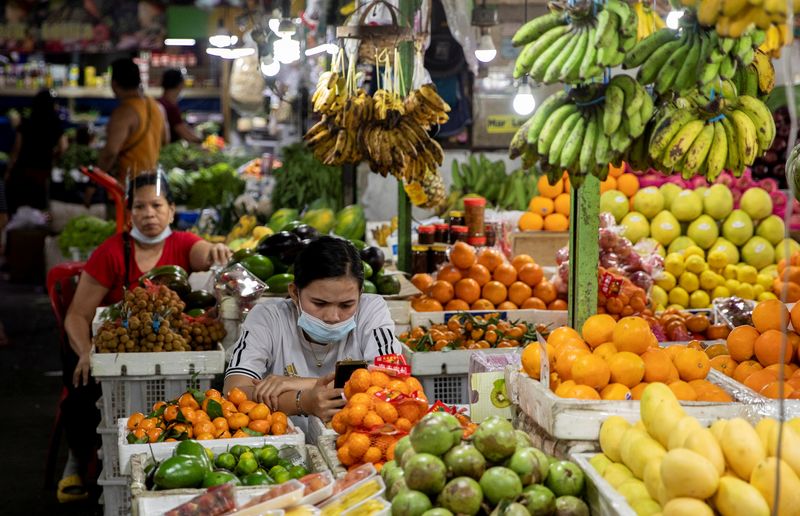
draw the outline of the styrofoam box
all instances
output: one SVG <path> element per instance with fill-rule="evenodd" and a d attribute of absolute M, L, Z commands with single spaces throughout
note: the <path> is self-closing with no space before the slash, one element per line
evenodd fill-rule
<path fill-rule="evenodd" d="M 238 444 L 253 447 L 260 447 L 268 444 L 280 448 L 287 446 L 292 446 L 298 449 L 304 461 L 308 460 L 305 445 L 305 436 L 301 429 L 297 428 L 289 418 L 287 434 L 279 436 L 262 436 L 256 437 L 204 440 L 201 444 L 216 454 L 226 451 L 231 447 Z M 120 471 L 124 474 L 130 474 L 131 457 L 138 454 L 153 454 L 156 460 L 161 460 L 170 457 L 179 442 L 167 442 L 140 444 L 128 444 L 127 439 L 128 432 L 127 425 L 128 418 L 120 418 L 117 423 L 117 443 Z"/>
<path fill-rule="evenodd" d="M 569 458 L 579 466 L 584 471 L 586 482 L 584 499 L 588 504 L 592 515 L 607 516 L 636 516 L 636 512 L 632 509 L 625 498 L 609 484 L 588 461 L 597 453 L 570 453 Z"/>
<path fill-rule="evenodd" d="M 176 399 L 190 388 L 195 388 L 204 391 L 210 388 L 213 375 L 199 375 L 195 378 L 191 375 L 171 375 L 169 376 L 108 377 L 99 379 L 102 392 L 102 405 L 101 409 L 102 419 L 106 427 L 116 428 L 118 419 L 127 417 L 136 412 L 148 413 L 156 402 Z"/>
<path fill-rule="evenodd" d="M 336 478 L 346 474 L 347 470 L 338 459 L 336 447 L 336 436 L 323 435 L 319 440 L 318 447 L 323 458 L 330 469 Z"/>
<path fill-rule="evenodd" d="M 315 416 L 308 416 L 308 425 L 306 433 L 306 439 L 309 444 L 318 444 L 321 436 L 331 436 L 335 439 L 338 435 L 333 429 L 328 427 L 321 419 Z"/>
<path fill-rule="evenodd" d="M 111 478 L 107 478 L 103 469 L 96 483 L 103 488 L 103 494 L 104 516 L 129 516 L 131 513 L 131 492 L 128 477 Z"/>
<path fill-rule="evenodd" d="M 118 429 L 115 427 L 108 428 L 101 422 L 97 429 L 97 433 L 101 436 L 101 448 L 103 467 L 108 479 L 124 476 L 120 471 L 118 437 Z"/>
<path fill-rule="evenodd" d="M 164 375 L 219 374 L 224 372 L 225 362 L 225 351 L 221 344 L 217 343 L 216 349 L 211 351 L 190 351 L 186 352 L 176 351 L 151 352 L 111 353 L 97 353 L 93 345 L 91 352 L 91 371 L 93 376 L 101 380 L 105 377 Z"/>
<path fill-rule="evenodd" d="M 756 419 L 762 417 L 768 417 L 779 418 L 780 414 L 780 408 L 776 400 L 768 398 L 760 394 L 734 379 L 712 368 L 709 374 L 709 379 L 725 388 L 727 392 L 732 392 L 736 398 L 747 404 L 746 408 L 749 412 L 744 415 L 750 419 Z M 784 415 L 787 420 L 796 417 L 800 417 L 800 400 L 785 399 L 783 403 L 784 407 Z"/>
<path fill-rule="evenodd" d="M 527 414 L 553 438 L 568 440 L 598 440 L 600 427 L 603 421 L 612 415 L 619 415 L 633 424 L 640 419 L 640 402 L 636 400 L 620 401 L 603 401 L 560 398 L 540 382 L 525 375 L 513 367 L 507 367 L 505 373 L 506 385 L 515 384 L 521 410 Z M 693 416 L 704 426 L 708 426 L 716 420 L 744 416 L 746 412 L 745 405 L 739 401 L 731 403 L 695 402 L 681 402 L 687 414 Z M 709 381 L 716 384 L 714 376 L 709 376 Z M 736 393 L 725 390 L 737 400 Z"/>

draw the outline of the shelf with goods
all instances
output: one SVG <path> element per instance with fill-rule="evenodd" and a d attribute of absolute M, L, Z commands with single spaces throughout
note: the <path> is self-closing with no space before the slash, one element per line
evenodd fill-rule
<path fill-rule="evenodd" d="M 67 99 L 82 99 L 86 98 L 105 99 L 110 99 L 114 98 L 114 94 L 110 87 L 103 88 L 78 86 L 63 86 L 54 88 L 53 92 L 56 97 Z M 182 91 L 182 96 L 186 98 L 219 98 L 220 94 L 220 89 L 215 87 L 192 87 L 186 88 Z M 39 91 L 34 88 L 1 87 L 0 90 L 0 96 L 5 97 L 32 97 Z M 159 87 L 148 87 L 144 90 L 146 95 L 155 98 L 161 97 L 163 90 Z"/>

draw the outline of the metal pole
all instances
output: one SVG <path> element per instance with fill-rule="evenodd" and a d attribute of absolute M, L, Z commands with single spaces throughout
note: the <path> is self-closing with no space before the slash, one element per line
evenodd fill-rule
<path fill-rule="evenodd" d="M 568 302 L 568 324 L 579 331 L 586 319 L 596 313 L 597 301 L 599 247 L 598 243 L 599 221 L 599 178 L 589 174 L 581 187 L 572 187 L 570 195 L 570 221 L 569 242 L 570 262 Z"/>

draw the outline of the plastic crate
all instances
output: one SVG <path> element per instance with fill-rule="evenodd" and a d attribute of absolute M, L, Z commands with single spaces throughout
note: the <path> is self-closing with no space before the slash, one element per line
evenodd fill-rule
<path fill-rule="evenodd" d="M 129 376 L 168 375 L 215 374 L 223 373 L 225 369 L 225 351 L 222 345 L 218 343 L 215 349 L 207 351 L 115 353 L 97 353 L 93 346 L 91 354 L 91 373 L 93 377 L 102 380 L 107 377 Z"/>
<path fill-rule="evenodd" d="M 415 376 L 421 383 L 428 399 L 432 403 L 438 400 L 448 405 L 469 405 L 470 401 L 469 382 L 468 374 L 445 374 L 429 376 Z"/>
<path fill-rule="evenodd" d="M 97 429 L 97 433 L 101 436 L 102 446 L 99 454 L 103 464 L 103 470 L 107 473 L 109 478 L 114 478 L 124 476 L 120 471 L 118 436 L 118 431 L 116 427 L 107 427 L 102 423 Z"/>
<path fill-rule="evenodd" d="M 97 482 L 102 488 L 103 509 L 104 516 L 129 516 L 131 513 L 131 491 L 128 477 L 105 477 L 106 470 L 103 468 Z"/>
<path fill-rule="evenodd" d="M 149 412 L 157 401 L 167 401 L 175 399 L 192 387 L 205 391 L 210 388 L 214 375 L 200 375 L 195 378 L 189 375 L 171 376 L 113 377 L 109 377 L 101 379 L 102 398 L 102 421 L 107 428 L 116 428 L 118 419 L 128 417 L 135 412 Z"/>

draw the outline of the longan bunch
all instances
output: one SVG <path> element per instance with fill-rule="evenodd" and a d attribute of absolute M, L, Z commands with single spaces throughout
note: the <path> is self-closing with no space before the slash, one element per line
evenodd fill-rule
<path fill-rule="evenodd" d="M 179 333 L 184 337 L 193 350 L 199 351 L 204 350 L 212 350 L 216 343 L 221 341 L 225 337 L 227 333 L 221 321 L 206 317 L 196 319 L 185 318 Z"/>

